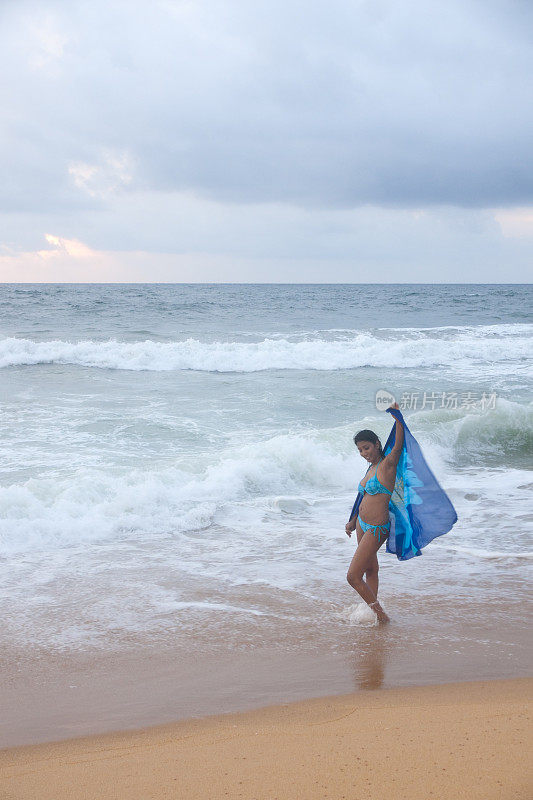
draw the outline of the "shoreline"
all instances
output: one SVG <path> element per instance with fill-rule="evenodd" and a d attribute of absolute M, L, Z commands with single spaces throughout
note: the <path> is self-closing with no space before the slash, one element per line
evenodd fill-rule
<path fill-rule="evenodd" d="M 533 706 L 533 678 L 514 678 L 359 691 L 177 721 L 171 723 L 4 749 L 0 751 L 0 785 L 9 800 L 38 796 L 42 800 L 82 797 L 86 800 L 107 796 L 122 799 L 186 796 L 189 800 L 224 797 L 282 800 L 371 796 L 373 791 L 411 800 L 446 797 L 486 800 L 527 800 L 533 787 L 533 772 L 528 772 L 523 758 L 533 745 L 530 713 Z"/>
<path fill-rule="evenodd" d="M 270 646 L 211 650 L 187 640 L 166 647 L 131 638 L 129 650 L 86 650 L 62 652 L 48 649 L 23 650 L 4 646 L 0 661 L 5 679 L 0 682 L 0 706 L 2 713 L 0 748 L 30 745 L 121 730 L 131 730 L 210 715 L 253 710 L 260 707 L 356 692 L 451 683 L 459 676 L 463 682 L 530 677 L 531 647 L 525 630 L 497 625 L 499 643 L 483 643 L 489 623 L 468 628 L 468 640 L 458 627 L 455 641 L 438 629 L 438 639 L 427 626 L 431 614 L 410 629 L 400 624 L 378 628 L 339 626 L 334 643 L 309 631 L 307 641 L 294 640 L 277 647 Z"/>

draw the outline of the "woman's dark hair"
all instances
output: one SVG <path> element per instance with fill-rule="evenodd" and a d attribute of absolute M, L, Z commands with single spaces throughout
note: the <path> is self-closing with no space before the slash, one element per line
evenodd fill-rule
<path fill-rule="evenodd" d="M 367 441 L 379 445 L 380 455 L 384 454 L 383 453 L 383 449 L 380 441 L 378 436 L 371 430 L 366 429 L 360 431 L 354 435 L 353 440 L 356 446 L 358 442 Z"/>

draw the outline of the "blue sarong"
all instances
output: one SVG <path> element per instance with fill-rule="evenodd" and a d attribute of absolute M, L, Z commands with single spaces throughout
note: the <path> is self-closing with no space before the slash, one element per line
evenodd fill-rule
<path fill-rule="evenodd" d="M 386 551 L 395 554 L 399 560 L 406 560 L 421 555 L 421 549 L 435 538 L 449 532 L 458 518 L 454 507 L 427 464 L 418 443 L 408 428 L 399 409 L 386 409 L 404 425 L 404 441 L 397 469 L 395 486 L 389 504 L 391 523 L 391 531 L 386 543 Z M 395 442 L 395 423 L 383 449 L 385 455 L 389 454 Z M 351 520 L 358 515 L 358 509 L 364 494 L 359 491 L 349 519 Z"/>

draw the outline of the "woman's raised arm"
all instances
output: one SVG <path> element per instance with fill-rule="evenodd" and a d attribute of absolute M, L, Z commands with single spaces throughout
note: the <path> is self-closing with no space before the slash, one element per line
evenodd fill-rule
<path fill-rule="evenodd" d="M 403 423 L 396 419 L 395 426 L 395 441 L 390 453 L 385 458 L 386 462 L 388 460 L 391 465 L 397 466 L 404 443 L 404 430 Z M 399 410 L 399 404 L 395 403 L 388 408 L 393 408 Z"/>

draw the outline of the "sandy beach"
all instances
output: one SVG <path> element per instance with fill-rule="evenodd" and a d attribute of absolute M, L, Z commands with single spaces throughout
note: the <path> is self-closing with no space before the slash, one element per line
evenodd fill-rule
<path fill-rule="evenodd" d="M 119 799 L 130 800 L 157 798 L 277 800 L 332 798 L 336 800 L 381 797 L 414 800 L 432 798 L 495 800 L 529 800 L 533 791 L 533 772 L 527 756 L 533 743 L 531 719 L 533 684 L 532 678 L 461 683 L 361 692 L 266 707 L 246 712 L 212 716 L 153 727 L 4 750 L 0 753 L 1 796 L 7 800 Z"/>
<path fill-rule="evenodd" d="M 19 0 L 2 4 L 0 39 L 4 65 L 0 213 L 0 800 L 533 800 L 533 591 L 533 281 L 533 174 L 530 87 L 532 3 L 383 2 L 155 2 Z"/>

